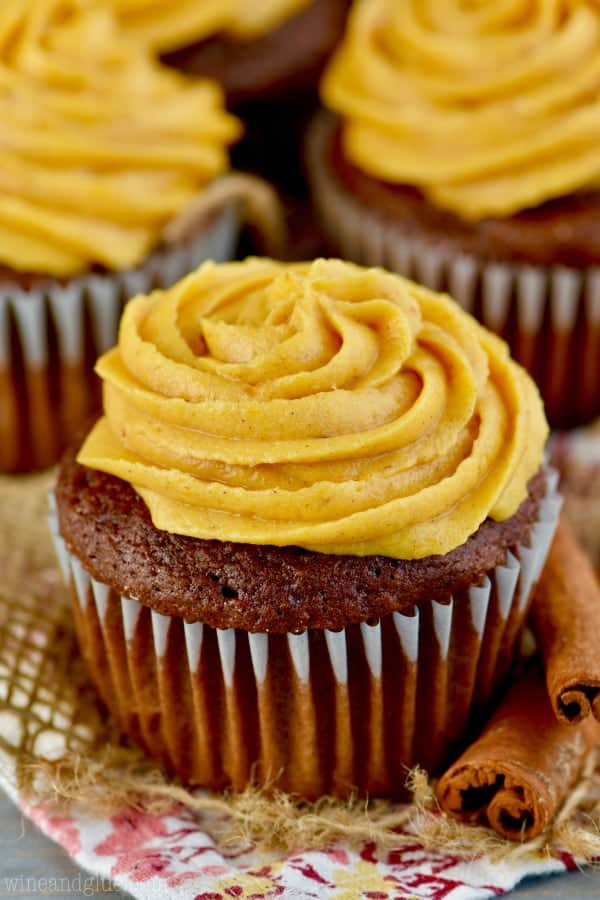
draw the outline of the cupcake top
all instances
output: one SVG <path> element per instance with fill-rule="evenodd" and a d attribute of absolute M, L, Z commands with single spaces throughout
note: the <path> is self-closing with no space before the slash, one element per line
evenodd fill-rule
<path fill-rule="evenodd" d="M 137 265 L 159 243 L 164 226 L 212 179 L 228 167 L 227 145 L 240 134 L 239 122 L 224 111 L 220 87 L 208 81 L 189 82 L 155 62 L 148 51 L 122 36 L 109 10 L 87 0 L 7 0 L 0 9 L 0 118 L 2 122 L 2 146 L 0 150 L 0 263 L 14 270 L 67 278 L 97 265 L 117 270 Z"/>
<path fill-rule="evenodd" d="M 596 189 L 600 183 L 600 158 L 596 150 L 600 128 L 600 7 L 595 0 L 483 0 L 474 4 L 459 0 L 362 0 L 355 5 L 345 39 L 326 74 L 322 88 L 325 103 L 341 116 L 344 153 L 359 168 L 382 181 L 418 187 L 432 202 L 467 219 L 504 216 L 574 192 Z"/>
<path fill-rule="evenodd" d="M 299 546 L 326 554 L 381 555 L 409 560 L 447 552 L 463 544 L 488 516 L 500 521 L 513 515 L 527 495 L 527 485 L 541 465 L 548 428 L 537 389 L 524 371 L 510 359 L 506 345 L 480 326 L 451 300 L 384 271 L 331 260 L 291 265 L 256 259 L 224 265 L 206 264 L 171 289 L 135 298 L 124 311 L 118 346 L 100 359 L 97 369 L 104 382 L 104 415 L 86 439 L 78 462 L 127 480 L 145 501 L 156 528 L 188 537 L 264 545 Z"/>
<path fill-rule="evenodd" d="M 167 4 L 162 0 L 109 0 L 125 30 L 160 52 L 165 52 L 195 43 L 220 34 L 242 41 L 251 41 L 275 29 L 308 5 L 311 0 L 261 0 L 253 3 L 246 0 L 173 0 Z"/>

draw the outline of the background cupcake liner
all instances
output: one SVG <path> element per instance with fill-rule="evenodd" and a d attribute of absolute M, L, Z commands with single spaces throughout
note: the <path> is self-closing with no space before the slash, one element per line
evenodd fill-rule
<path fill-rule="evenodd" d="M 564 498 L 564 511 L 572 526 L 580 543 L 586 551 L 600 578 L 600 420 L 590 427 L 557 433 L 552 438 L 550 446 L 551 460 L 559 472 L 561 493 Z"/>
<path fill-rule="evenodd" d="M 95 685 L 123 730 L 142 744 L 150 754 L 188 781 L 216 788 L 230 785 L 239 790 L 252 778 L 311 798 L 323 793 L 345 794 L 353 787 L 370 794 L 402 792 L 408 767 L 418 763 L 434 771 L 463 746 L 477 713 L 487 705 L 510 670 L 533 587 L 546 559 L 560 508 L 556 472 L 548 469 L 547 490 L 527 546 L 520 546 L 478 584 L 454 596 L 424 603 L 407 614 L 393 613 L 373 622 L 352 625 L 340 631 L 310 630 L 297 634 L 267 634 L 215 628 L 160 614 L 91 577 L 60 536 L 52 497 L 50 524 L 65 581 L 70 585 L 78 639 Z"/>
<path fill-rule="evenodd" d="M 223 261 L 232 258 L 238 237 L 239 219 L 236 205 L 230 204 L 220 212 L 202 232 L 188 241 L 156 253 L 141 267 L 127 271 L 85 276 L 71 280 L 67 285 L 51 284 L 38 289 L 0 288 L 0 472 L 13 472 L 45 467 L 55 462 L 61 451 L 90 415 L 99 408 L 100 384 L 92 371 L 96 358 L 115 343 L 124 302 L 135 294 L 170 285 L 208 258 Z"/>
<path fill-rule="evenodd" d="M 336 123 L 327 113 L 321 113 L 312 123 L 307 144 L 307 166 L 314 202 L 326 235 L 333 247 L 345 257 L 363 264 L 382 266 L 398 272 L 435 290 L 446 291 L 485 325 L 508 341 L 513 356 L 528 369 L 539 385 L 551 424 L 557 427 L 568 427 L 600 416 L 600 266 L 579 270 L 562 266 L 550 267 L 499 262 L 450 251 L 376 209 L 369 207 L 346 190 L 331 170 L 328 155 Z"/>

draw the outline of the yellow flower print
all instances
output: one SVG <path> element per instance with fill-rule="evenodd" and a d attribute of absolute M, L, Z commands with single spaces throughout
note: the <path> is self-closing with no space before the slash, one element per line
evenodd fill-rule
<path fill-rule="evenodd" d="M 235 897 L 235 900 L 260 900 L 263 898 L 269 897 L 277 886 L 271 878 L 267 877 L 259 877 L 248 873 L 228 877 L 219 881 L 215 887 L 215 891 L 223 892 L 230 888 L 241 889 L 234 892 L 228 892 L 225 896 Z"/>
<path fill-rule="evenodd" d="M 332 879 L 339 889 L 334 895 L 334 900 L 364 900 L 365 895 L 381 895 L 388 897 L 394 885 L 393 879 L 383 876 L 376 866 L 366 861 L 360 861 L 351 869 L 340 869 L 334 870 Z"/>

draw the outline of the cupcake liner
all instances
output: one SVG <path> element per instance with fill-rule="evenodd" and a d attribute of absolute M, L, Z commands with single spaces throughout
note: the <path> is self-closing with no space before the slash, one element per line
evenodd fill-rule
<path fill-rule="evenodd" d="M 425 237 L 406 224 L 394 220 L 378 209 L 367 206 L 341 184 L 328 164 L 328 153 L 335 127 L 334 120 L 328 114 L 319 114 L 313 122 L 307 144 L 307 166 L 315 206 L 328 240 L 344 257 L 366 265 L 381 266 L 398 272 L 435 290 L 447 292 L 486 326 L 508 341 L 513 356 L 530 372 L 539 385 L 551 423 L 558 427 L 568 427 L 600 416 L 600 266 L 582 269 L 501 262 L 455 252 Z"/>
<path fill-rule="evenodd" d="M 65 285 L 52 284 L 27 291 L 17 286 L 0 290 L 0 472 L 13 472 L 45 467 L 55 462 L 64 447 L 91 414 L 99 408 L 100 384 L 92 371 L 96 358 L 115 343 L 124 303 L 135 294 L 170 285 L 208 258 L 223 261 L 232 258 L 239 227 L 237 208 L 230 204 L 195 238 L 184 244 L 155 253 L 141 268 L 106 274 L 94 274 L 76 278 Z"/>
<path fill-rule="evenodd" d="M 588 428 L 556 433 L 552 438 L 550 446 L 550 456 L 552 463 L 559 471 L 561 492 L 564 498 L 564 512 L 576 534 L 578 540 L 589 556 L 600 578 L 600 420 L 594 425 Z"/>
<path fill-rule="evenodd" d="M 561 501 L 556 489 L 557 474 L 547 469 L 547 490 L 527 546 L 520 546 L 480 582 L 455 596 L 433 599 L 406 613 L 392 613 L 377 621 L 354 624 L 339 631 L 317 629 L 285 634 L 250 633 L 235 629 L 221 629 L 160 614 L 93 578 L 60 537 L 54 497 L 51 501 L 50 525 L 66 584 L 70 585 L 76 630 L 90 673 L 103 699 L 123 730 L 166 766 L 187 781 L 216 788 L 230 785 L 239 790 L 252 779 L 309 797 L 325 793 L 346 794 L 353 788 L 368 794 L 399 794 L 403 790 L 407 768 L 418 763 L 434 771 L 463 746 L 478 713 L 486 708 L 512 666 L 532 590 L 544 564 L 556 526 Z"/>

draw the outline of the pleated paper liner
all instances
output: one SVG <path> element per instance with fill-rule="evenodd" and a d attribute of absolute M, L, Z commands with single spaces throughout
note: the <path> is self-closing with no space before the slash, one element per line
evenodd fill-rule
<path fill-rule="evenodd" d="M 311 798 L 323 793 L 346 794 L 354 787 L 368 794 L 401 794 L 408 768 L 418 763 L 433 772 L 462 747 L 475 715 L 484 710 L 511 668 L 532 589 L 543 567 L 556 525 L 560 502 L 555 471 L 548 470 L 548 488 L 527 546 L 518 547 L 478 585 L 449 598 L 432 599 L 407 614 L 393 613 L 374 622 L 352 625 L 340 631 L 315 630 L 277 635 L 215 628 L 158 613 L 92 578 L 60 538 L 55 511 L 50 513 L 51 528 L 65 580 L 70 584 L 75 624 L 80 646 L 100 695 L 125 732 L 185 781 L 216 788 L 230 785 L 239 790 L 252 780 Z"/>
<path fill-rule="evenodd" d="M 307 144 L 307 166 L 314 202 L 325 233 L 335 251 L 346 258 L 366 265 L 381 266 L 398 272 L 435 290 L 447 292 L 486 326 L 508 341 L 513 356 L 530 372 L 539 385 L 551 424 L 557 427 L 568 427 L 600 417 L 600 266 L 584 269 L 505 263 L 452 252 L 356 198 L 344 187 L 331 169 L 328 153 L 335 127 L 334 120 L 324 112 L 313 121 Z"/>
<path fill-rule="evenodd" d="M 120 272 L 90 275 L 74 279 L 65 286 L 57 284 L 38 289 L 0 288 L 0 472 L 15 472 L 43 468 L 55 462 L 63 448 L 100 404 L 100 385 L 93 372 L 96 357 L 115 344 L 124 303 L 135 294 L 171 285 L 208 258 L 223 261 L 232 258 L 238 237 L 239 219 L 236 205 L 228 204 L 194 237 L 156 253 L 141 268 Z"/>
<path fill-rule="evenodd" d="M 552 464 L 559 470 L 561 481 L 561 492 L 565 500 L 564 509 L 578 539 L 590 558 L 600 578 L 600 419 L 590 427 L 558 433 L 553 436 L 550 447 Z"/>

